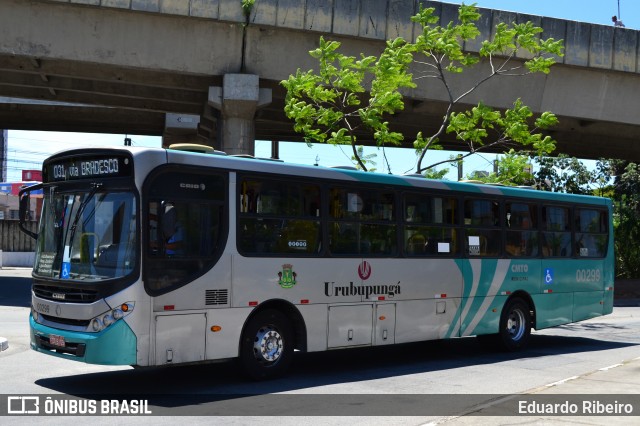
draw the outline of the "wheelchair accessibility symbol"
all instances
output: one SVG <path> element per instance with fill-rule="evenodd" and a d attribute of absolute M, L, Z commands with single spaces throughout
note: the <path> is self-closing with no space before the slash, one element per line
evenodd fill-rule
<path fill-rule="evenodd" d="M 70 263 L 66 262 L 63 262 L 62 267 L 61 274 L 61 278 L 66 279 L 68 279 L 70 274 Z"/>
<path fill-rule="evenodd" d="M 548 268 L 544 270 L 544 280 L 545 284 L 552 284 L 553 282 L 553 278 L 554 272 L 553 274 L 553 269 L 549 268 Z"/>

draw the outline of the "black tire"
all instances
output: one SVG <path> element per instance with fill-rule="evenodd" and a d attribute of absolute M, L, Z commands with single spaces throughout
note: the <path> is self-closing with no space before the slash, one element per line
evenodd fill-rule
<path fill-rule="evenodd" d="M 502 349 L 506 351 L 512 352 L 521 350 L 527 346 L 531 332 L 531 317 L 529 304 L 519 298 L 513 298 L 507 302 L 502 311 L 500 321 L 499 331 L 498 335 L 499 337 L 498 341 Z"/>
<path fill-rule="evenodd" d="M 284 374 L 292 361 L 294 345 L 292 328 L 287 317 L 281 311 L 271 309 L 259 312 L 251 318 L 246 326 L 241 339 L 239 360 L 245 375 L 254 380 L 263 380 L 276 378 Z"/>

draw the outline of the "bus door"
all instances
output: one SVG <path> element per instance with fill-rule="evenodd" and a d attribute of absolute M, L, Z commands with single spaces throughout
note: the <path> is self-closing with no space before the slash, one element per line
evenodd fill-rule
<path fill-rule="evenodd" d="M 143 275 L 146 290 L 152 297 L 154 317 L 152 334 L 155 339 L 155 365 L 200 361 L 205 359 L 207 324 L 207 294 L 212 291 L 228 295 L 223 299 L 227 305 L 230 283 L 223 280 L 205 280 L 200 278 L 215 266 L 221 255 L 227 235 L 226 203 L 228 190 L 224 174 L 199 169 L 193 172 L 184 171 L 189 168 L 169 166 L 158 169 L 145 182 L 146 207 L 145 259 Z"/>

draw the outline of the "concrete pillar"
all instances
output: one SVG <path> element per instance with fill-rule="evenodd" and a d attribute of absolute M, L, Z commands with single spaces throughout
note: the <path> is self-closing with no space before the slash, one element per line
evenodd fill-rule
<path fill-rule="evenodd" d="M 255 155 L 255 124 L 254 120 L 257 109 L 271 103 L 271 89 L 259 89 L 259 76 L 251 74 L 225 74 L 223 78 L 223 87 L 209 87 L 208 104 L 221 112 L 218 121 L 218 139 L 222 150 L 231 155 L 246 154 Z"/>

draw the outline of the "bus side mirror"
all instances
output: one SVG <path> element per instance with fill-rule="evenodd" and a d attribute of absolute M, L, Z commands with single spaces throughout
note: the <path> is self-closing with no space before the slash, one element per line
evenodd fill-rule
<path fill-rule="evenodd" d="M 26 222 L 31 221 L 30 200 L 30 193 L 35 190 L 41 189 L 43 185 L 41 184 L 37 184 L 21 189 L 19 193 L 19 226 L 20 230 L 32 238 L 37 240 L 38 234 L 26 228 Z"/>

